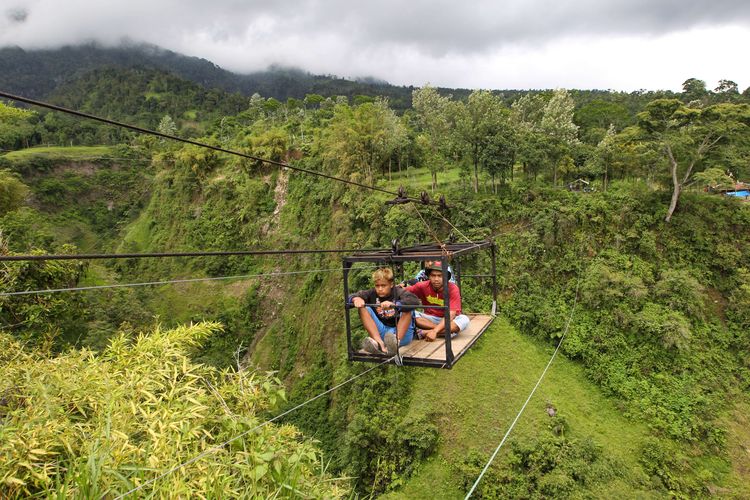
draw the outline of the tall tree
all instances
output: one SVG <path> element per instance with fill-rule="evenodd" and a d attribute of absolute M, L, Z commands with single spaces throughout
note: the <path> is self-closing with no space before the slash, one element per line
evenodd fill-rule
<path fill-rule="evenodd" d="M 694 101 L 700 101 L 708 96 L 708 92 L 705 81 L 695 78 L 689 78 L 682 84 L 683 94 L 683 100 L 688 103 Z"/>
<path fill-rule="evenodd" d="M 441 96 L 434 87 L 427 85 L 419 89 L 414 90 L 412 94 L 412 102 L 416 115 L 416 121 L 422 132 L 418 142 L 418 149 L 424 152 L 423 156 L 431 173 L 433 192 L 437 187 L 437 173 L 445 169 L 449 138 L 452 128 L 449 118 L 449 111 L 451 107 L 451 101 L 449 97 Z"/>
<path fill-rule="evenodd" d="M 551 152 L 540 126 L 546 103 L 545 97 L 540 94 L 526 94 L 514 102 L 511 107 L 512 113 L 512 119 L 515 126 L 518 147 L 517 152 L 518 159 L 522 165 L 524 174 L 529 178 L 535 178 L 548 163 Z"/>
<path fill-rule="evenodd" d="M 459 140 L 463 145 L 464 152 L 470 160 L 473 167 L 473 185 L 474 193 L 478 192 L 479 183 L 478 172 L 481 159 L 487 156 L 486 151 L 494 141 L 495 146 L 499 141 L 493 138 L 508 128 L 503 126 L 506 115 L 501 100 L 490 92 L 483 90 L 476 90 L 470 95 L 466 104 L 459 108 L 457 123 L 457 132 Z"/>
<path fill-rule="evenodd" d="M 623 104 L 616 102 L 606 101 L 602 99 L 595 99 L 583 105 L 575 111 L 574 118 L 575 123 L 580 126 L 579 135 L 581 140 L 589 144 L 595 145 L 604 138 L 610 125 L 614 125 L 617 130 L 621 130 L 631 123 L 632 119 L 627 109 Z"/>
<path fill-rule="evenodd" d="M 326 163 L 338 169 L 338 173 L 356 176 L 362 176 L 371 182 L 375 182 L 375 171 L 387 163 L 394 152 L 403 133 L 400 129 L 403 125 L 395 114 L 389 107 L 386 100 L 377 99 L 373 102 L 365 103 L 354 108 L 340 104 L 336 106 L 330 125 L 326 130 L 323 142 L 324 152 L 323 156 Z"/>
<path fill-rule="evenodd" d="M 605 135 L 597 145 L 591 156 L 587 160 L 587 166 L 596 173 L 602 175 L 602 182 L 603 190 L 607 190 L 609 180 L 611 167 L 615 159 L 616 151 L 615 139 L 616 135 L 614 125 L 611 124 Z"/>
<path fill-rule="evenodd" d="M 391 180 L 392 170 L 392 158 L 395 157 L 398 170 L 400 173 L 402 164 L 404 158 L 408 157 L 410 152 L 411 140 L 409 133 L 408 120 L 403 117 L 393 124 L 392 133 L 389 139 L 393 150 L 392 156 L 388 162 L 388 170 L 389 180 Z"/>
<path fill-rule="evenodd" d="M 551 98 L 544 108 L 540 126 L 541 130 L 546 134 L 552 145 L 552 153 L 553 185 L 557 184 L 559 162 L 566 156 L 570 156 L 573 148 L 578 145 L 578 127 L 573 120 L 575 103 L 566 89 L 556 89 Z"/>
<path fill-rule="evenodd" d="M 746 104 L 736 104 L 722 103 L 702 109 L 691 108 L 676 99 L 658 99 L 648 104 L 643 112 L 638 114 L 639 126 L 644 132 L 647 138 L 660 150 L 667 161 L 672 184 L 672 197 L 665 219 L 669 223 L 676 208 L 683 189 L 697 170 L 704 166 L 704 160 L 719 149 L 727 147 L 733 143 L 746 145 L 750 131 L 750 107 Z"/>
<path fill-rule="evenodd" d="M 731 80 L 723 79 L 719 81 L 717 86 L 713 91 L 717 93 L 730 94 L 739 95 L 738 84 Z"/>
<path fill-rule="evenodd" d="M 168 135 L 174 135 L 177 130 L 177 126 L 171 116 L 167 114 L 161 119 L 157 128 L 158 132 Z"/>
<path fill-rule="evenodd" d="M 506 176 L 512 172 L 515 162 L 518 146 L 517 135 L 511 122 L 511 111 L 503 107 L 498 125 L 499 125 L 494 134 L 489 135 L 481 155 L 480 160 L 482 167 L 491 177 L 493 192 L 497 193 L 496 177 L 499 176 L 502 183 L 505 183 Z"/>
<path fill-rule="evenodd" d="M 29 193 L 28 187 L 14 174 L 6 170 L 0 170 L 0 216 L 18 208 L 22 205 Z"/>
<path fill-rule="evenodd" d="M 7 149 L 17 149 L 21 147 L 28 147 L 31 139 L 35 132 L 35 128 L 32 122 L 36 117 L 36 113 L 32 111 L 21 109 L 6 105 L 0 102 L 0 148 Z"/>

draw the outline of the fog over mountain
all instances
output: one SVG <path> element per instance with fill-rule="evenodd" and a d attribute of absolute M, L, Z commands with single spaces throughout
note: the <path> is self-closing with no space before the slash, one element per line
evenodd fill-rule
<path fill-rule="evenodd" d="M 443 86 L 477 88 L 609 88 L 624 90 L 665 88 L 677 90 L 686 77 L 702 78 L 711 86 L 720 79 L 733 79 L 743 88 L 750 85 L 750 68 L 736 64 L 750 41 L 750 3 L 738 0 L 648 1 L 614 1 L 572 0 L 551 4 L 538 0 L 481 1 L 469 3 L 415 1 L 405 4 L 393 1 L 358 4 L 338 0 L 286 2 L 219 0 L 208 4 L 194 0 L 151 2 L 137 0 L 117 4 L 79 0 L 61 3 L 44 0 L 1 0 L 0 5 L 0 46 L 47 48 L 92 41 L 112 46 L 126 40 L 151 43 L 179 52 L 208 59 L 229 70 L 244 73 L 262 70 L 273 64 L 298 67 L 316 74 L 335 74 L 349 77 L 370 76 L 397 84 L 421 85 L 427 82 Z"/>

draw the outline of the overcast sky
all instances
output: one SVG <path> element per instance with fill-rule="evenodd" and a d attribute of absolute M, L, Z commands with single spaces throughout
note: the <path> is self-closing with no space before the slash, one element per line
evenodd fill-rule
<path fill-rule="evenodd" d="M 397 84 L 499 89 L 512 88 L 593 88 L 623 90 L 652 89 L 680 90 L 682 82 L 692 76 L 706 81 L 710 89 L 722 78 L 738 82 L 741 91 L 750 86 L 750 0 L 467 0 L 395 0 L 360 2 L 353 0 L 179 0 L 62 0 L 0 0 L 0 46 L 16 45 L 25 48 L 46 48 L 95 40 L 105 44 L 116 44 L 125 39 L 148 42 L 185 54 L 205 58 L 236 73 L 260 70 L 274 64 L 297 67 L 318 74 L 334 74 L 346 77 L 372 76 Z"/>

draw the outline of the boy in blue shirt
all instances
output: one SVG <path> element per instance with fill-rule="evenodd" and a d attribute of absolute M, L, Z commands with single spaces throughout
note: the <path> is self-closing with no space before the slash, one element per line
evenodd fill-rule
<path fill-rule="evenodd" d="M 398 347 L 407 345 L 412 341 L 414 334 L 413 310 L 400 310 L 401 305 L 420 305 L 421 301 L 417 296 L 395 285 L 392 269 L 385 267 L 376 270 L 373 274 L 374 288 L 357 292 L 349 296 L 349 303 L 358 309 L 361 321 L 369 336 L 363 340 L 362 347 L 366 352 L 373 354 L 385 354 L 392 356 L 397 353 Z"/>

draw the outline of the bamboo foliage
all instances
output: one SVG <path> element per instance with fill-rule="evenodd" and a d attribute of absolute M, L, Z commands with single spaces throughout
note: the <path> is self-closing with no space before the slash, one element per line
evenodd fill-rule
<path fill-rule="evenodd" d="M 263 413 L 285 399 L 283 387 L 271 375 L 229 370 L 221 371 L 189 361 L 188 354 L 221 325 L 207 322 L 166 330 L 158 329 L 133 339 L 121 334 L 99 355 L 86 350 L 74 350 L 54 358 L 24 348 L 8 334 L 0 333 L 0 478 L 0 497 L 114 497 L 211 448 L 264 422 Z M 295 427 L 267 425 L 147 486 L 142 492 L 164 498 L 268 497 L 341 497 L 345 487 L 327 477 L 321 466 L 319 453 L 312 443 L 303 441 Z"/>

